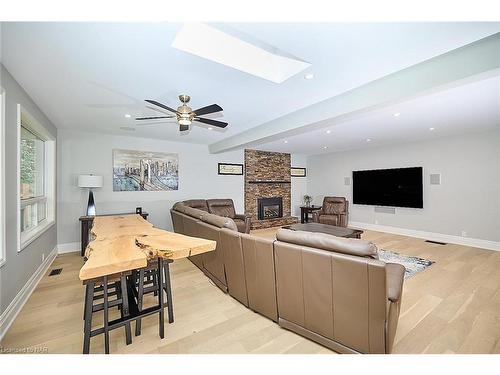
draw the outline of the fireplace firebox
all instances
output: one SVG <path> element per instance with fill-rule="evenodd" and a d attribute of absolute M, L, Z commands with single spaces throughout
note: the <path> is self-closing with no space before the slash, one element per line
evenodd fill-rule
<path fill-rule="evenodd" d="M 269 198 L 258 198 L 258 219 L 261 220 L 280 218 L 283 217 L 283 206 L 282 197 L 273 197 Z"/>

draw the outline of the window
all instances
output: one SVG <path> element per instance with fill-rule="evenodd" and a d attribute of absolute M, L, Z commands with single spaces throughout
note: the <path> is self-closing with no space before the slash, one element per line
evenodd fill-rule
<path fill-rule="evenodd" d="M 5 92 L 0 86 L 0 267 L 5 263 L 6 259 L 6 249 L 5 214 L 5 166 L 4 162 L 5 138 Z"/>
<path fill-rule="evenodd" d="M 19 220 L 18 224 L 19 234 L 19 251 L 25 247 L 52 225 L 55 221 L 55 140 L 35 119 L 19 106 L 18 115 L 20 119 L 19 123 L 18 182 L 19 204 Z"/>
<path fill-rule="evenodd" d="M 46 218 L 46 211 L 47 199 L 45 195 L 44 183 L 45 165 L 45 141 L 21 125 L 21 139 L 20 150 L 21 154 L 20 165 L 20 187 L 21 213 L 20 217 L 21 233 L 31 230 L 41 224 Z"/>

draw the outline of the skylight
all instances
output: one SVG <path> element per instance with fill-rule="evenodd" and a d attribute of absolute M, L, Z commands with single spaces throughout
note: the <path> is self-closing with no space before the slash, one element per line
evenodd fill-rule
<path fill-rule="evenodd" d="M 281 83 L 312 65 L 297 59 L 272 52 L 212 27 L 201 23 L 185 23 L 177 34 L 172 44 L 172 47 L 227 66 L 276 83 Z"/>

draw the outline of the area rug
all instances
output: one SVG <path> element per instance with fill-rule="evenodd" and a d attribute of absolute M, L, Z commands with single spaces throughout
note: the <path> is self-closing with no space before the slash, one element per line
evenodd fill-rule
<path fill-rule="evenodd" d="M 417 257 L 413 256 L 409 256 L 386 250 L 381 249 L 378 251 L 379 259 L 387 263 L 395 263 L 403 265 L 405 268 L 405 274 L 404 279 L 408 278 L 424 270 L 436 262 L 430 260 Z"/>

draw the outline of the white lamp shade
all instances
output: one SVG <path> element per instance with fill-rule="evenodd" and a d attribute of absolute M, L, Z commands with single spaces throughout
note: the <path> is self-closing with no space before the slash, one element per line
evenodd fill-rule
<path fill-rule="evenodd" d="M 103 176 L 89 175 L 79 175 L 78 180 L 78 186 L 82 188 L 98 188 L 103 186 Z"/>

